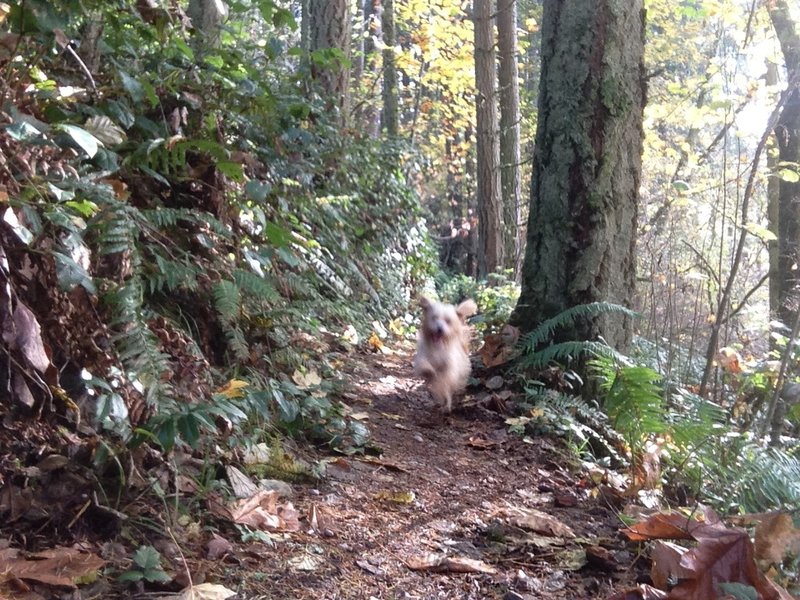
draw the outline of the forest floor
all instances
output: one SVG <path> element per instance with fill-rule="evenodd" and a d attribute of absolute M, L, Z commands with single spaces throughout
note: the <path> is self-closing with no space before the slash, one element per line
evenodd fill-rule
<path fill-rule="evenodd" d="M 356 351 L 342 356 L 345 398 L 353 417 L 368 424 L 372 437 L 366 454 L 336 455 L 301 444 L 286 449 L 310 465 L 327 465 L 321 478 L 281 486 L 281 504 L 253 511 L 292 527 L 272 527 L 272 533 L 233 527 L 230 509 L 215 510 L 214 480 L 205 491 L 142 447 L 132 474 L 146 467 L 148 480 L 128 482 L 134 495 L 116 511 L 111 498 L 97 496 L 91 458 L 99 440 L 89 427 L 56 427 L 44 421 L 0 419 L 0 486 L 0 600 L 87 600 L 114 598 L 189 598 L 175 593 L 190 584 L 221 583 L 241 600 L 504 599 L 605 599 L 641 580 L 647 566 L 619 534 L 622 499 L 576 460 L 560 440 L 541 437 L 525 438 L 509 433 L 504 415 L 484 407 L 487 394 L 483 385 L 470 390 L 451 416 L 443 416 L 411 370 L 412 344 L 406 342 L 389 354 Z M 124 575 L 136 569 L 135 555 L 147 546 L 159 562 L 148 563 L 163 575 L 163 582 L 123 583 Z M 181 503 L 153 494 L 153 480 L 164 490 L 179 484 Z M 193 597 L 212 600 L 226 595 L 204 595 Z"/>
<path fill-rule="evenodd" d="M 356 355 L 345 370 L 350 390 L 347 395 L 353 412 L 369 424 L 373 445 L 380 449 L 379 458 L 352 456 L 330 460 L 325 478 L 313 485 L 295 486 L 291 501 L 301 516 L 301 529 L 262 549 L 240 545 L 214 573 L 244 598 L 297 599 L 434 599 L 605 598 L 634 581 L 636 557 L 618 536 L 620 524 L 616 511 L 598 498 L 587 474 L 574 470 L 575 459 L 559 449 L 557 440 L 525 439 L 509 433 L 503 417 L 478 405 L 469 395 L 451 416 L 443 417 L 426 391 L 413 376 L 410 365 L 412 348 L 390 355 Z"/>

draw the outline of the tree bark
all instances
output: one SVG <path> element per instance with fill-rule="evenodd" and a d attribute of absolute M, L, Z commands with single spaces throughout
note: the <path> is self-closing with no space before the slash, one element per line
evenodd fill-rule
<path fill-rule="evenodd" d="M 478 276 L 483 277 L 503 266 L 504 256 L 502 229 L 502 208 L 500 200 L 500 149 L 498 135 L 498 120 L 496 104 L 496 63 L 491 0 L 474 0 L 473 9 L 475 48 L 477 149 L 477 201 L 478 223 Z"/>
<path fill-rule="evenodd" d="M 631 307 L 635 284 L 635 245 L 643 134 L 642 123 L 645 100 L 644 41 L 644 13 L 642 0 L 620 2 L 613 0 L 545 0 L 542 27 L 542 71 L 539 95 L 538 125 L 533 160 L 533 177 L 521 295 L 511 321 L 525 331 L 572 306 L 595 301 L 607 301 Z M 632 337 L 632 324 L 621 317 L 607 316 L 582 322 L 570 335 L 574 339 L 594 339 L 601 336 L 611 345 L 624 349 Z"/>
<path fill-rule="evenodd" d="M 773 0 L 767 3 L 769 14 L 780 44 L 785 63 L 789 86 L 793 85 L 774 131 L 779 153 L 779 163 L 800 164 L 800 90 L 797 86 L 800 75 L 800 25 L 792 20 L 787 0 Z M 775 284 L 777 317 L 787 327 L 794 322 L 797 310 L 798 266 L 800 259 L 800 182 L 793 182 L 781 179 L 778 185 L 778 213 L 777 284 Z M 770 290 L 774 289 L 771 281 Z"/>
<path fill-rule="evenodd" d="M 222 0 L 190 0 L 187 9 L 187 15 L 190 19 L 195 30 L 200 36 L 200 47 L 213 48 L 219 44 L 222 23 L 228 15 L 228 8 Z"/>
<path fill-rule="evenodd" d="M 394 8 L 394 0 L 383 0 L 383 10 L 381 20 L 383 35 L 384 48 L 382 53 L 383 57 L 383 106 L 381 118 L 381 128 L 390 137 L 396 137 L 398 133 L 398 86 L 395 53 L 396 40 L 395 35 Z"/>
<path fill-rule="evenodd" d="M 512 269 L 515 278 L 519 277 L 521 262 L 521 176 L 519 76 L 517 58 L 517 0 L 498 0 L 497 5 L 498 56 L 499 62 L 498 76 L 500 95 L 500 159 L 501 191 L 503 211 L 503 230 L 505 261 L 506 266 Z"/>
<path fill-rule="evenodd" d="M 349 107 L 349 63 L 352 27 L 349 0 L 308 0 L 309 50 L 311 54 L 317 52 L 324 57 L 323 61 L 311 59 L 312 78 L 319 84 L 322 93 L 329 99 L 330 108 L 339 110 L 339 122 L 344 123 Z M 339 51 L 328 53 L 324 51 Z"/>

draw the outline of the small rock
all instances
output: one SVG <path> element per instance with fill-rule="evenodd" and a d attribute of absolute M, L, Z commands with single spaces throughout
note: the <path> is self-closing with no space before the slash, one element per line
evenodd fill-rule
<path fill-rule="evenodd" d="M 290 485 L 284 481 L 272 479 L 263 479 L 259 481 L 259 488 L 269 491 L 276 491 L 281 497 L 288 498 L 292 497 L 294 495 L 294 491 Z"/>

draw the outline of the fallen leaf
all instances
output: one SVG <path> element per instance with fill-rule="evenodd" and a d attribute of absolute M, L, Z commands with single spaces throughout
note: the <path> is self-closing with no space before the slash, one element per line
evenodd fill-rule
<path fill-rule="evenodd" d="M 229 509 L 232 520 L 236 523 L 267 531 L 297 531 L 300 527 L 297 513 L 290 502 L 280 506 L 277 502 L 279 495 L 275 490 L 258 492 L 250 498 L 238 501 L 234 506 Z"/>
<path fill-rule="evenodd" d="M 589 565 L 608 571 L 614 571 L 618 566 L 618 562 L 615 556 L 608 549 L 595 545 L 590 545 L 585 547 L 586 560 Z"/>
<path fill-rule="evenodd" d="M 231 486 L 233 493 L 236 498 L 249 498 L 258 492 L 258 487 L 253 480 L 240 470 L 233 466 L 229 465 L 225 469 L 227 478 Z"/>
<path fill-rule="evenodd" d="M 0 550 L 0 583 L 15 579 L 29 580 L 50 585 L 74 588 L 80 583 L 87 583 L 95 579 L 100 568 L 104 567 L 105 561 L 95 554 L 82 552 L 71 548 L 56 547 L 49 550 L 27 555 L 29 558 L 22 557 L 19 549 L 9 548 Z"/>
<path fill-rule="evenodd" d="M 636 587 L 627 589 L 619 592 L 608 598 L 607 600 L 664 600 L 668 598 L 668 592 L 656 589 L 646 584 L 641 584 Z"/>
<path fill-rule="evenodd" d="M 536 509 L 515 507 L 501 510 L 501 514 L 505 516 L 509 524 L 524 529 L 547 535 L 565 538 L 574 538 L 575 535 L 571 528 L 554 517 Z"/>
<path fill-rule="evenodd" d="M 46 372 L 50 362 L 41 335 L 41 328 L 33 312 L 23 303 L 19 302 L 14 311 L 12 328 L 3 332 L 3 337 L 12 348 L 20 350 L 33 367 L 42 374 Z"/>
<path fill-rule="evenodd" d="M 244 389 L 249 385 L 246 381 L 234 379 L 232 379 L 222 388 L 215 393 L 229 399 L 237 398 L 241 398 L 245 396 L 245 392 Z"/>
<path fill-rule="evenodd" d="M 373 331 L 370 336 L 367 343 L 375 351 L 380 351 L 383 349 L 384 345 L 377 333 Z"/>
<path fill-rule="evenodd" d="M 291 378 L 300 389 L 305 389 L 319 385 L 322 381 L 320 376 L 316 370 L 312 369 L 305 373 L 304 373 L 296 369 Z"/>
<path fill-rule="evenodd" d="M 308 553 L 293 558 L 288 561 L 291 566 L 300 571 L 315 571 L 322 565 L 323 561 L 321 557 L 309 554 Z"/>
<path fill-rule="evenodd" d="M 235 595 L 235 592 L 219 584 L 205 583 L 188 587 L 176 594 L 156 597 L 156 600 L 225 600 Z"/>
<path fill-rule="evenodd" d="M 369 418 L 369 413 L 365 412 L 359 412 L 357 413 L 352 413 L 350 416 L 351 419 L 359 421 L 368 420 Z"/>
<path fill-rule="evenodd" d="M 482 561 L 473 559 L 456 557 L 451 558 L 443 554 L 438 554 L 430 553 L 420 556 L 412 557 L 405 561 L 407 566 L 413 570 L 428 570 L 440 572 L 479 573 L 492 574 L 497 573 L 495 569 Z"/>
<path fill-rule="evenodd" d="M 395 492 L 384 491 L 377 493 L 374 499 L 381 501 L 387 501 L 399 504 L 412 504 L 415 500 L 415 494 L 413 491 Z"/>
<path fill-rule="evenodd" d="M 354 563 L 362 569 L 376 576 L 381 576 L 385 575 L 385 571 L 379 567 L 373 565 L 366 560 L 360 559 Z"/>
<path fill-rule="evenodd" d="M 686 570 L 680 564 L 682 556 L 688 549 L 673 543 L 659 540 L 653 546 L 651 550 L 651 578 L 654 585 L 658 588 L 666 591 L 674 581 L 678 581 L 687 576 Z"/>
<path fill-rule="evenodd" d="M 503 377 L 499 375 L 495 375 L 487 380 L 485 383 L 486 387 L 491 390 L 497 390 L 501 388 L 505 383 Z"/>
<path fill-rule="evenodd" d="M 756 560 L 762 561 L 768 565 L 781 564 L 788 550 L 797 555 L 797 547 L 800 540 L 800 532 L 794 527 L 792 517 L 787 513 L 777 513 L 766 516 L 756 527 L 754 538 L 755 556 Z"/>
<path fill-rule="evenodd" d="M 472 447 L 480 449 L 486 449 L 491 448 L 498 445 L 498 442 L 486 439 L 481 437 L 475 436 L 471 436 L 468 440 L 467 444 Z"/>

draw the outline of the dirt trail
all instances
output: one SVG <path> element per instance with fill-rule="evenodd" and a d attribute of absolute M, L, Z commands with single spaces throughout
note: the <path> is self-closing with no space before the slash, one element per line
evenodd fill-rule
<path fill-rule="evenodd" d="M 357 355 L 347 370 L 352 411 L 366 414 L 374 445 L 383 450 L 379 458 L 357 457 L 336 459 L 328 465 L 326 478 L 315 486 L 295 486 L 294 506 L 308 516 L 302 531 L 260 553 L 251 546 L 238 567 L 227 571 L 227 581 L 247 590 L 252 598 L 366 599 L 605 598 L 632 574 L 608 564 L 586 565 L 586 546 L 608 546 L 619 565 L 629 566 L 633 559 L 616 539 L 617 520 L 612 510 L 589 498 L 578 479 L 567 470 L 551 442 L 542 438 L 526 442 L 508 433 L 501 416 L 467 402 L 450 418 L 440 418 L 432 401 L 410 372 L 410 352 L 389 356 Z M 538 536 L 510 524 L 502 512 L 513 507 L 542 510 L 571 528 L 576 536 Z M 497 571 L 491 574 L 413 570 L 408 566 L 435 554 L 481 561 Z M 310 527 L 316 515 L 316 532 Z"/>

